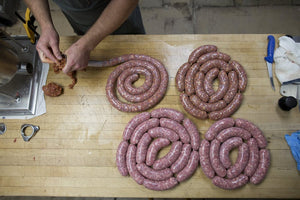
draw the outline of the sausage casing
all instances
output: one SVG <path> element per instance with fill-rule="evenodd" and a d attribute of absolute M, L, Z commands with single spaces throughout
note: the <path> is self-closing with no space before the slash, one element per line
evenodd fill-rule
<path fill-rule="evenodd" d="M 118 168 L 118 169 L 122 176 L 126 176 L 128 175 L 128 171 L 126 163 L 126 154 L 129 144 L 127 141 L 123 141 L 119 144 L 116 157 L 116 164 Z"/>
<path fill-rule="evenodd" d="M 176 178 L 178 182 L 181 182 L 187 179 L 193 175 L 193 174 L 196 170 L 198 166 L 199 159 L 199 155 L 197 151 L 193 151 L 190 156 L 190 158 L 187 165 L 185 166 L 183 170 L 178 173 Z"/>
<path fill-rule="evenodd" d="M 207 177 L 212 179 L 215 175 L 214 169 L 212 167 L 210 161 L 209 153 L 210 151 L 210 144 L 207 140 L 203 139 L 201 142 L 200 149 L 199 147 L 200 164 L 202 169 L 204 173 Z"/>
<path fill-rule="evenodd" d="M 270 154 L 269 150 L 265 149 L 261 149 L 259 153 L 260 157 L 259 164 L 255 172 L 251 178 L 250 177 L 250 182 L 254 184 L 258 184 L 263 180 L 267 173 L 268 169 L 270 165 Z"/>

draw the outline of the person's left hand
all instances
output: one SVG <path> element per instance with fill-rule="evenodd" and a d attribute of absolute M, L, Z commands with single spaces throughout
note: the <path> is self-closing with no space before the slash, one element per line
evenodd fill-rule
<path fill-rule="evenodd" d="M 65 52 L 65 53 L 67 57 L 67 61 L 65 66 L 62 70 L 63 72 L 67 74 L 67 73 L 72 71 L 81 70 L 85 69 L 88 65 L 88 63 L 90 55 L 90 50 L 86 48 L 77 41 L 77 42 L 70 46 Z"/>

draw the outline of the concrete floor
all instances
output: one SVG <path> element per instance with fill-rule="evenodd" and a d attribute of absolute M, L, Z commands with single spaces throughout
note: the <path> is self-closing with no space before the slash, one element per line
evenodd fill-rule
<path fill-rule="evenodd" d="M 176 0 L 141 0 L 140 6 L 144 24 L 147 34 L 232 34 L 277 33 L 295 35 L 300 35 L 300 0 L 288 1 L 258 1 L 254 0 L 246 1 L 237 0 L 227 1 Z M 51 1 L 49 1 L 52 15 L 54 23 L 59 34 L 64 36 L 75 35 L 72 29 L 58 7 Z M 49 197 L 0 197 L 0 200 L 58 200 L 62 199 L 73 200 L 114 200 L 114 198 L 71 198 Z M 26 35 L 25 31 L 21 23 L 19 22 L 13 26 L 6 29 L 8 33 L 15 35 Z M 26 7 L 21 0 L 18 11 L 23 17 Z"/>

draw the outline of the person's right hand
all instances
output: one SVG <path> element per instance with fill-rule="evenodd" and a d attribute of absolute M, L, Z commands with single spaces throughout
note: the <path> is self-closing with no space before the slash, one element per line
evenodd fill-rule
<path fill-rule="evenodd" d="M 50 26 L 50 27 L 42 29 L 42 33 L 41 33 L 40 37 L 36 46 L 37 51 L 38 51 L 42 52 L 45 56 L 54 62 L 57 63 L 63 58 L 59 49 L 59 36 L 57 32 L 53 26 Z"/>

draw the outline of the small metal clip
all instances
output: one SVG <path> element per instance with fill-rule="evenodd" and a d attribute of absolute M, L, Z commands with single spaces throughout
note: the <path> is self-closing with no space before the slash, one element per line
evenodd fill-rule
<path fill-rule="evenodd" d="M 39 126 L 37 126 L 30 124 L 25 124 L 21 126 L 21 134 L 23 138 L 23 140 L 27 142 L 40 130 Z M 27 127 L 31 127 L 32 128 L 32 132 L 31 135 L 27 136 L 25 134 L 25 130 Z"/>
<path fill-rule="evenodd" d="M 4 123 L 0 123 L 0 135 L 3 135 L 6 131 L 6 125 Z"/>

